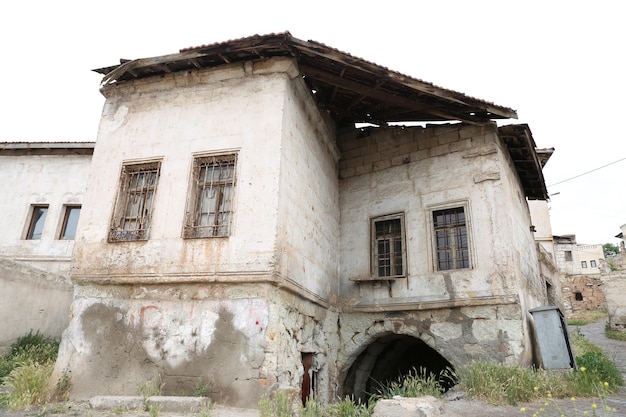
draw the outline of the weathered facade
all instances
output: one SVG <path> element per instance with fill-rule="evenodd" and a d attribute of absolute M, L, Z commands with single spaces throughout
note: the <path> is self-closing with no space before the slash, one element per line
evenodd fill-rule
<path fill-rule="evenodd" d="M 0 143 L 0 177 L 2 181 L 2 197 L 0 201 L 0 278 L 0 315 L 3 319 L 3 324 L 0 328 L 0 354 L 8 350 L 13 342 L 30 331 L 38 332 L 51 337 L 59 337 L 69 322 L 68 312 L 73 298 L 73 288 L 69 278 L 76 220 L 80 212 L 94 143 L 83 143 L 15 142 L 11 143 Z"/>
<path fill-rule="evenodd" d="M 563 236 L 554 236 L 557 261 L 558 266 L 561 273 L 571 275 L 598 275 L 602 272 L 602 268 L 605 259 L 602 244 L 577 244 L 575 235 L 565 235 Z"/>
<path fill-rule="evenodd" d="M 603 248 L 601 244 L 578 244 L 575 235 L 554 236 L 555 254 L 561 278 L 562 297 L 565 313 L 573 313 L 585 310 L 596 310 L 606 307 L 604 289 L 601 275 L 606 269 Z"/>
<path fill-rule="evenodd" d="M 76 288 L 71 321 L 63 337 L 56 373 L 71 369 L 74 397 L 134 393 L 137 384 L 159 375 L 170 393 L 186 392 L 202 379 L 213 401 L 244 407 L 256 407 L 259 397 L 276 388 L 301 390 L 329 401 L 345 394 L 364 395 L 379 383 L 420 365 L 435 373 L 477 357 L 528 365 L 533 357 L 528 309 L 548 303 L 547 285 L 526 199 L 548 198 L 531 133 L 526 125 L 497 127 L 492 119 L 516 117 L 511 110 L 424 83 L 316 43 L 299 41 L 287 33 L 249 38 L 185 50 L 173 55 L 133 61 L 100 70 L 105 76 L 101 90 L 106 99 L 76 239 L 71 276 Z M 409 127 L 387 126 L 387 122 L 463 122 Z"/>

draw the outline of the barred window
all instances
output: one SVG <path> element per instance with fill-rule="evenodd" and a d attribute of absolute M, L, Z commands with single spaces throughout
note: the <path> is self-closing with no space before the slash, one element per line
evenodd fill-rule
<path fill-rule="evenodd" d="M 404 214 L 396 214 L 375 218 L 371 220 L 372 237 L 372 274 L 374 278 L 386 279 L 389 278 L 397 278 L 406 276 L 405 265 L 406 265 L 405 254 L 404 229 Z"/>
<path fill-rule="evenodd" d="M 435 239 L 436 265 L 438 271 L 447 270 L 469 268 L 470 266 L 468 239 L 465 215 L 463 207 L 433 211 L 433 219 Z"/>
<path fill-rule="evenodd" d="M 123 166 L 120 181 L 120 185 L 109 235 L 109 242 L 147 240 L 149 236 L 153 211 L 153 204 L 160 172 L 160 162 L 127 165 Z"/>
<path fill-rule="evenodd" d="M 184 238 L 222 237 L 230 235 L 233 213 L 233 197 L 236 180 L 236 169 L 237 155 L 232 153 L 227 155 L 220 155 L 197 157 L 194 160 L 191 190 L 188 205 L 187 218 L 184 233 Z"/>

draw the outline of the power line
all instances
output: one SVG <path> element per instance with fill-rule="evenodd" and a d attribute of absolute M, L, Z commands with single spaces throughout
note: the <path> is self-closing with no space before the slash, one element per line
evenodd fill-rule
<path fill-rule="evenodd" d="M 569 178 L 555 183 L 547 186 L 551 187 L 571 180 L 588 174 L 599 170 L 607 167 L 611 165 L 615 164 L 624 160 L 626 160 L 626 157 L 620 159 L 600 167 L 594 169 L 589 171 Z"/>

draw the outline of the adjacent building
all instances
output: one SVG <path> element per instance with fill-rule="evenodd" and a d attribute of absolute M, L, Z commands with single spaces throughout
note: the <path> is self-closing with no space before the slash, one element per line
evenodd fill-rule
<path fill-rule="evenodd" d="M 17 339 L 30 331 L 38 332 L 51 337 L 59 337 L 69 322 L 69 308 L 73 299 L 73 287 L 69 277 L 74 241 L 83 201 L 94 143 L 6 142 L 0 144 L 0 177 L 3 181 L 2 196 L 0 200 L 0 230 L 0 315 L 3 319 L 3 324 L 0 328 L 0 352 L 6 352 Z"/>

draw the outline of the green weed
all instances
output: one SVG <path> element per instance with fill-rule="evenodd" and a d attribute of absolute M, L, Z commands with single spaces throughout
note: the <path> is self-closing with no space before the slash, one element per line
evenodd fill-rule
<path fill-rule="evenodd" d="M 153 378 L 145 382 L 137 384 L 137 394 L 145 399 L 152 396 L 159 396 L 162 394 L 165 384 L 162 380 L 161 376 L 158 375 Z"/>
<path fill-rule="evenodd" d="M 193 390 L 193 396 L 199 397 L 203 397 L 206 396 L 209 388 L 208 384 L 204 382 L 203 378 L 199 378 L 196 382 L 196 383 Z"/>
<path fill-rule="evenodd" d="M 292 402 L 292 398 L 287 391 L 279 391 L 273 392 L 273 395 L 269 398 L 264 398 L 260 400 L 259 405 L 261 417 L 290 417 L 293 415 L 291 406 Z"/>
<path fill-rule="evenodd" d="M 150 417 L 158 417 L 159 414 L 161 410 L 161 405 L 159 404 L 150 404 L 148 408 L 148 412 Z"/>
<path fill-rule="evenodd" d="M 473 362 L 462 368 L 460 378 L 461 384 L 470 397 L 484 400 L 492 404 L 509 404 L 514 405 L 520 402 L 529 402 L 537 400 L 548 392 L 553 398 L 584 397 L 593 397 L 610 392 L 615 392 L 624 383 L 621 373 L 614 364 L 605 354 L 600 347 L 590 342 L 580 334 L 574 333 L 572 337 L 573 349 L 576 354 L 578 370 L 565 373 L 554 371 L 527 368 L 518 366 L 505 366 L 500 364 L 484 362 Z"/>
<path fill-rule="evenodd" d="M 612 330 L 608 327 L 608 323 L 605 332 L 606 336 L 611 339 L 615 340 L 626 341 L 626 331 L 622 331 Z"/>
<path fill-rule="evenodd" d="M 378 392 L 373 397 L 380 398 L 390 399 L 397 395 L 404 397 L 417 397 L 429 395 L 440 398 L 444 390 L 440 382 L 440 378 L 423 368 L 417 369 L 413 368 L 408 374 L 401 376 L 395 380 L 379 387 Z M 445 374 L 452 379 L 452 372 L 448 370 Z"/>
<path fill-rule="evenodd" d="M 54 363 L 50 362 L 43 364 L 32 362 L 34 363 L 20 365 L 13 369 L 9 375 L 5 377 L 3 385 L 9 388 L 8 392 L 2 395 L 7 397 L 2 401 L 8 409 L 13 410 L 25 409 L 34 404 L 40 404 L 47 400 L 47 385 L 54 367 Z"/>

